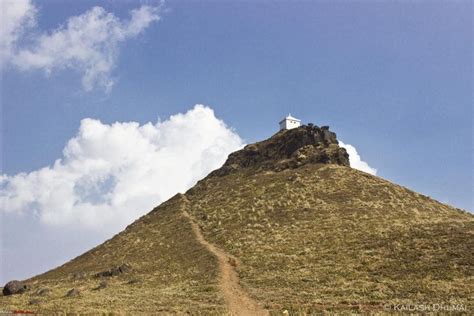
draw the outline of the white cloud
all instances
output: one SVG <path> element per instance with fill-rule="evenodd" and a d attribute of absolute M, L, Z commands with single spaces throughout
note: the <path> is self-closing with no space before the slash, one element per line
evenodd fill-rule
<path fill-rule="evenodd" d="M 35 25 L 35 20 L 36 10 L 31 1 L 29 0 L 0 0 L 0 65 L 4 63 L 12 57 L 14 47 L 21 36 L 27 29 Z"/>
<path fill-rule="evenodd" d="M 25 0 L 18 1 L 8 0 L 2 0 L 2 7 L 7 13 L 2 16 L 2 24 L 7 26 L 2 33 L 0 44 L 4 55 L 3 62 L 7 61 L 23 70 L 29 70 L 36 69 L 43 70 L 48 74 L 55 70 L 72 69 L 82 74 L 82 85 L 87 92 L 95 87 L 101 87 L 107 91 L 111 89 L 114 83 L 111 74 L 116 64 L 120 44 L 128 39 L 135 37 L 141 33 L 152 23 L 160 19 L 160 6 L 151 6 L 145 5 L 131 11 L 129 20 L 121 20 L 101 7 L 94 7 L 81 15 L 70 17 L 65 24 L 50 32 L 40 35 L 34 42 L 31 47 L 19 47 L 15 45 L 28 25 L 34 23 L 35 8 L 31 1 Z"/>
<path fill-rule="evenodd" d="M 361 158 L 357 151 L 355 147 L 349 144 L 345 144 L 341 141 L 339 141 L 339 146 L 344 147 L 349 155 L 350 164 L 352 168 L 360 170 L 373 175 L 376 175 L 377 171 L 377 169 L 370 167 L 367 162 L 361 160 Z"/>
<path fill-rule="evenodd" d="M 104 124 L 97 120 L 91 119 L 82 120 L 78 133 L 74 138 L 70 139 L 63 151 L 63 157 L 50 166 L 28 173 L 23 173 L 12 176 L 0 175 L 0 211 L 11 214 L 23 213 L 28 215 L 35 214 L 43 223 L 55 225 L 78 225 L 82 227 L 116 232 L 124 226 L 178 192 L 183 192 L 206 174 L 222 165 L 229 153 L 241 147 L 243 143 L 239 136 L 226 126 L 223 121 L 216 118 L 212 109 L 201 105 L 197 105 L 185 114 L 172 115 L 167 121 L 140 125 L 135 122 Z"/>

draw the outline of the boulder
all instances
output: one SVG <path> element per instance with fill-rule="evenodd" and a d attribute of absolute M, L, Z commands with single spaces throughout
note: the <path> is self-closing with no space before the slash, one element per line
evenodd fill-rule
<path fill-rule="evenodd" d="M 3 295 L 5 296 L 17 294 L 20 294 L 26 291 L 28 288 L 26 284 L 20 281 L 16 280 L 11 280 L 13 281 L 10 281 L 4 286 L 3 291 Z"/>
<path fill-rule="evenodd" d="M 75 288 L 72 288 L 74 289 L 69 290 L 66 295 L 66 297 L 76 297 L 80 295 L 80 293 L 79 289 Z"/>
<path fill-rule="evenodd" d="M 119 266 L 113 267 L 111 269 L 99 272 L 95 274 L 95 276 L 96 278 L 101 277 L 111 277 L 120 275 L 127 272 L 131 269 L 131 266 L 130 265 L 125 263 Z"/>

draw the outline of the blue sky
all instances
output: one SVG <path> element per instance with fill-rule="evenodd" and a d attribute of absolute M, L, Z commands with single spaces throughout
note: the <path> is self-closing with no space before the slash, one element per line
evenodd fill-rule
<path fill-rule="evenodd" d="M 473 138 L 472 5 L 470 1 L 421 1 L 413 2 L 339 1 L 286 2 L 254 1 L 167 1 L 159 10 L 160 20 L 143 27 L 143 31 L 118 43 L 117 56 L 109 76 L 115 84 L 108 92 L 98 84 L 88 91 L 81 83 L 82 70 L 74 67 L 55 68 L 47 75 L 43 69 L 24 69 L 11 63 L 3 67 L 1 89 L 2 174 L 11 176 L 49 166 L 60 158 L 67 142 L 76 135 L 84 118 L 98 119 L 104 124 L 135 121 L 141 124 L 165 120 L 171 115 L 188 111 L 196 104 L 207 105 L 247 143 L 264 139 L 276 132 L 279 120 L 289 112 L 306 122 L 330 126 L 345 143 L 355 146 L 362 159 L 378 170 L 377 175 L 456 207 L 473 211 Z M 78 16 L 98 5 L 122 20 L 130 19 L 130 11 L 142 5 L 156 6 L 157 2 L 115 1 L 32 1 L 37 10 L 35 26 L 26 30 L 16 45 L 31 48 L 39 34 L 49 34 L 73 16 Z"/>

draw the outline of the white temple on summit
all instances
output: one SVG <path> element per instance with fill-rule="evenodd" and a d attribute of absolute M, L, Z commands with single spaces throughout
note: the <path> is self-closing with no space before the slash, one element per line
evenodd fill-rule
<path fill-rule="evenodd" d="M 289 115 L 283 119 L 283 120 L 279 122 L 280 128 L 280 130 L 287 130 L 299 127 L 301 124 L 301 120 L 291 116 L 291 114 L 287 114 Z"/>

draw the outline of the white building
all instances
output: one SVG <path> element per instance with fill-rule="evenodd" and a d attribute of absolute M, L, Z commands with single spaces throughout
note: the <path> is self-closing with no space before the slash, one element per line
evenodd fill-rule
<path fill-rule="evenodd" d="M 291 116 L 291 114 L 288 115 L 288 116 L 281 121 L 279 123 L 280 126 L 280 130 L 286 130 L 296 128 L 300 126 L 301 124 L 301 120 L 298 119 Z"/>

